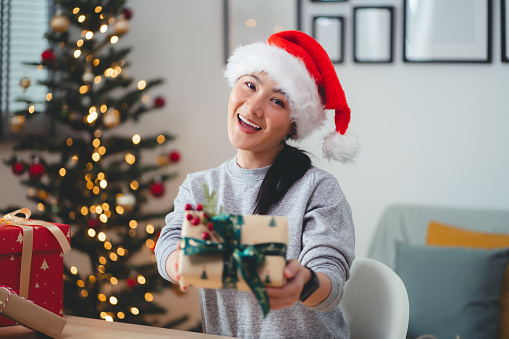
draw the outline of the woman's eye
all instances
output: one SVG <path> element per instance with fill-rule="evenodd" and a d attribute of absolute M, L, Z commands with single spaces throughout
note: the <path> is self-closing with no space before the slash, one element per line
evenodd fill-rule
<path fill-rule="evenodd" d="M 247 87 L 253 90 L 256 90 L 256 88 L 254 84 L 250 82 L 246 82 Z"/>
<path fill-rule="evenodd" d="M 285 105 L 283 101 L 279 99 L 272 99 L 274 100 L 272 101 L 283 108 L 285 108 Z"/>

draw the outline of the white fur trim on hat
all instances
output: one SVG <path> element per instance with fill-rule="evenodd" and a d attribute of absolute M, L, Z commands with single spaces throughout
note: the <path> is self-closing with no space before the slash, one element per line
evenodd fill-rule
<path fill-rule="evenodd" d="M 339 161 L 346 164 L 354 162 L 358 155 L 360 150 L 358 138 L 347 131 L 343 136 L 337 132 L 332 132 L 325 136 L 322 147 L 324 157 L 330 160 L 334 160 Z"/>
<path fill-rule="evenodd" d="M 229 59 L 224 75 L 228 80 L 229 85 L 233 87 L 241 76 L 262 71 L 268 74 L 269 77 L 278 83 L 278 88 L 285 92 L 288 98 L 290 106 L 290 116 L 296 125 L 296 134 L 292 135 L 292 139 L 301 139 L 306 137 L 313 131 L 323 125 L 326 119 L 326 115 L 319 95 L 317 86 L 314 79 L 308 71 L 303 61 L 282 49 L 260 42 L 237 48 Z"/>

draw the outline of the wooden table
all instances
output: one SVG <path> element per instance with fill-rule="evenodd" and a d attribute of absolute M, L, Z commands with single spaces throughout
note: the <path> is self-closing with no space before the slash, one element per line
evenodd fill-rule
<path fill-rule="evenodd" d="M 126 339 L 176 338 L 191 339 L 212 339 L 227 338 L 229 337 L 218 336 L 192 332 L 131 324 L 116 322 L 107 322 L 103 320 L 93 319 L 71 316 L 64 316 L 67 322 L 59 339 L 113 339 L 117 338 Z M 20 325 L 12 326 L 0 327 L 0 339 L 25 339 L 50 338 L 30 330 Z"/>

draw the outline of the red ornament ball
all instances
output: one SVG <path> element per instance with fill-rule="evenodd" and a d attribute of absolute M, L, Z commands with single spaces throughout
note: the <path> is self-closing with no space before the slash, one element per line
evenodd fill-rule
<path fill-rule="evenodd" d="M 23 161 L 19 160 L 16 160 L 11 166 L 12 172 L 16 175 L 22 175 L 25 171 L 27 166 L 26 165 Z"/>
<path fill-rule="evenodd" d="M 48 48 L 41 54 L 42 64 L 43 64 L 47 65 L 53 63 L 53 60 L 54 62 L 56 56 L 55 55 L 54 51 L 52 49 Z"/>
<path fill-rule="evenodd" d="M 165 193 L 165 189 L 164 185 L 160 182 L 156 182 L 151 185 L 150 190 L 151 194 L 155 197 L 160 197 Z"/>
<path fill-rule="evenodd" d="M 132 10 L 128 8 L 124 8 L 122 12 L 122 13 L 126 19 L 130 20 L 132 18 L 133 14 Z"/>
<path fill-rule="evenodd" d="M 90 220 L 89 218 L 88 224 L 89 228 L 93 228 L 94 229 L 99 227 L 100 225 L 100 221 L 96 218 L 91 218 Z"/>
<path fill-rule="evenodd" d="M 127 286 L 132 288 L 133 287 L 136 285 L 136 281 L 133 277 L 129 277 L 126 281 Z"/>
<path fill-rule="evenodd" d="M 45 173 L 45 170 L 43 165 L 36 161 L 33 161 L 35 162 L 31 164 L 29 168 L 29 175 L 30 179 L 36 180 L 40 179 Z"/>
<path fill-rule="evenodd" d="M 211 239 L 211 237 L 209 233 L 207 232 L 203 232 L 201 235 L 202 239 L 206 241 Z"/>
<path fill-rule="evenodd" d="M 165 99 L 162 97 L 156 97 L 154 100 L 153 106 L 157 108 L 160 108 L 165 106 Z"/>
<path fill-rule="evenodd" d="M 180 153 L 176 151 L 172 151 L 168 156 L 169 160 L 174 163 L 179 162 L 181 157 Z"/>

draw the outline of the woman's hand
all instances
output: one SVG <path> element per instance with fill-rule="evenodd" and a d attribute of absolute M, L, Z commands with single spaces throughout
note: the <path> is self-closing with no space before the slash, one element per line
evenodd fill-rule
<path fill-rule="evenodd" d="M 180 280 L 180 276 L 178 272 L 178 263 L 180 248 L 180 240 L 177 245 L 177 249 L 170 254 L 166 262 L 166 270 L 171 279 L 178 282 L 180 286 L 181 291 L 186 291 L 187 287 L 183 285 L 181 281 Z"/>
<path fill-rule="evenodd" d="M 304 286 L 311 279 L 311 273 L 309 269 L 301 265 L 297 259 L 291 259 L 287 264 L 283 272 L 284 276 L 288 281 L 281 287 L 265 287 L 269 298 L 271 310 L 277 310 L 292 306 L 296 302 L 300 300 L 300 295 Z M 320 282 L 320 286 L 303 304 L 307 306 L 315 306 L 324 300 L 329 295 L 331 288 L 330 280 L 324 273 L 316 272 L 317 275 Z"/>
<path fill-rule="evenodd" d="M 287 281 L 282 287 L 265 287 L 270 300 L 271 310 L 277 310 L 292 306 L 295 302 L 299 301 L 301 292 L 305 284 L 311 277 L 311 272 L 305 267 L 301 265 L 297 259 L 291 259 L 284 269 L 283 274 Z"/>

